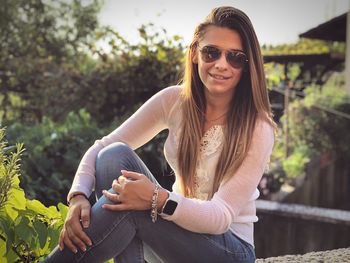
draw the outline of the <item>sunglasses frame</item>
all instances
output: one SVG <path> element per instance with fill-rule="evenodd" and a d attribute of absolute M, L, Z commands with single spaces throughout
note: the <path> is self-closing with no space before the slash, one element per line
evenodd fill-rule
<path fill-rule="evenodd" d="M 244 69 L 246 66 L 248 62 L 247 55 L 241 50 L 236 49 L 224 50 L 212 45 L 206 45 L 202 47 L 201 48 L 198 44 L 198 48 L 201 54 L 202 60 L 207 63 L 211 63 L 221 58 L 223 52 L 225 55 L 226 60 L 230 66 L 236 69 Z M 206 48 L 210 48 L 214 49 L 219 52 L 219 56 L 215 58 L 209 59 L 208 59 L 204 57 L 204 52 L 206 51 L 202 51 Z M 242 66 L 240 66 L 233 61 L 232 62 L 229 58 L 229 54 L 233 54 L 233 57 L 236 57 L 238 53 L 239 54 L 243 54 L 245 58 L 245 59 L 241 65 Z M 240 62 L 235 62 L 238 63 Z"/>

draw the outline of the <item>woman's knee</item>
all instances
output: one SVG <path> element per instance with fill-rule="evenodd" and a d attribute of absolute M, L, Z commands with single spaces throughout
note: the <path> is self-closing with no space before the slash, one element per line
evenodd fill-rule
<path fill-rule="evenodd" d="M 120 159 L 127 156 L 134 154 L 133 150 L 126 144 L 121 142 L 117 142 L 112 144 L 111 144 L 104 148 L 98 153 L 97 160 L 96 159 L 97 164 L 100 162 L 104 162 L 115 161 L 116 159 Z"/>
<path fill-rule="evenodd" d="M 114 143 L 102 149 L 99 153 L 96 160 L 96 167 L 95 165 L 96 171 L 95 175 L 96 177 L 96 188 L 101 190 L 102 189 L 109 189 L 111 185 L 113 180 L 117 178 L 120 173 L 120 169 L 125 169 L 124 164 L 126 160 L 131 159 L 131 157 L 134 153 L 132 149 L 127 145 L 123 143 L 117 142 L 119 143 Z"/>

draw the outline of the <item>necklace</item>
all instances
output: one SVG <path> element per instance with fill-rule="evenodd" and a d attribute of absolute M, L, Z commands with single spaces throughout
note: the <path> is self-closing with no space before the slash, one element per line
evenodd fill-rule
<path fill-rule="evenodd" d="M 194 103 L 194 104 L 197 109 L 202 115 L 203 116 L 204 116 L 205 121 L 209 122 L 213 122 L 218 120 L 225 116 L 228 112 L 229 111 L 227 111 L 221 115 L 213 119 L 207 119 L 205 113 L 200 109 L 196 103 Z"/>
<path fill-rule="evenodd" d="M 224 114 L 220 115 L 220 116 L 213 119 L 210 119 L 210 120 L 205 117 L 205 120 L 208 122 L 213 122 L 218 120 L 225 116 L 227 113 L 226 111 Z"/>

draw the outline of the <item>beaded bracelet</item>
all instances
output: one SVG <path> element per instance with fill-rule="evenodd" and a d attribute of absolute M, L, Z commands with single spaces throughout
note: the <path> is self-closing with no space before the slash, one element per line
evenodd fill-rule
<path fill-rule="evenodd" d="M 155 223 L 157 220 L 157 207 L 158 195 L 160 187 L 160 186 L 156 184 L 152 197 L 151 206 L 151 218 L 153 223 Z"/>

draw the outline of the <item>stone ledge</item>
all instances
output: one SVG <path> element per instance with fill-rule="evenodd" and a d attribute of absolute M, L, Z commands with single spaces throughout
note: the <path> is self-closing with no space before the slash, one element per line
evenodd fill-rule
<path fill-rule="evenodd" d="M 257 210 L 268 213 L 275 213 L 277 212 L 282 215 L 285 215 L 289 217 L 294 217 L 301 218 L 307 220 L 316 220 L 319 222 L 325 222 L 337 224 L 348 225 L 350 226 L 350 211 L 333 209 L 323 208 L 311 206 L 296 204 L 282 203 L 273 201 L 261 200 L 257 200 L 256 203 Z"/>
<path fill-rule="evenodd" d="M 348 248 L 344 248 L 333 250 L 324 251 L 312 252 L 302 255 L 288 255 L 263 259 L 257 259 L 255 263 L 280 263 L 284 262 L 293 263 L 302 263 L 306 262 L 315 263 L 343 263 L 350 262 L 350 247 Z"/>

